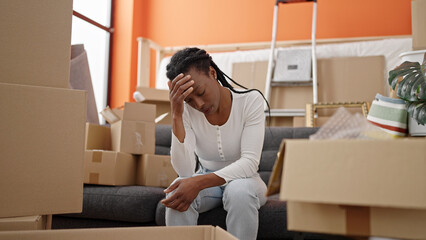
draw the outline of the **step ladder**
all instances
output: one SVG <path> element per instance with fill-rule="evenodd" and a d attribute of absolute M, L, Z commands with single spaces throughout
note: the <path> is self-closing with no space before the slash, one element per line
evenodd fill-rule
<path fill-rule="evenodd" d="M 265 98 L 269 101 L 270 97 L 271 87 L 274 86 L 284 86 L 288 87 L 303 86 L 313 86 L 313 102 L 315 105 L 318 101 L 317 90 L 318 87 L 317 82 L 317 73 L 316 50 L 316 26 L 317 4 L 317 0 L 277 0 L 274 9 L 273 23 L 272 34 L 271 49 L 269 57 L 267 74 L 265 86 Z M 276 82 L 272 82 L 273 74 L 276 63 L 275 58 L 275 51 L 277 29 L 277 25 L 279 4 L 284 4 L 299 3 L 301 2 L 313 2 L 313 7 L 312 30 L 311 36 L 312 40 L 311 52 L 312 62 L 312 80 L 304 81 L 294 81 Z M 270 109 L 270 117 L 284 117 L 305 116 L 305 109 Z M 267 106 L 265 103 L 265 111 L 267 111 Z"/>

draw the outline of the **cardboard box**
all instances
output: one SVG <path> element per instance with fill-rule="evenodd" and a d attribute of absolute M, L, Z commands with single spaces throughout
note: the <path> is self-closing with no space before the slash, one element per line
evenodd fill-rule
<path fill-rule="evenodd" d="M 136 177 L 136 172 L 137 162 L 136 157 L 130 154 L 126 153 L 110 151 L 94 150 L 86 150 L 85 154 L 84 175 L 84 183 L 90 184 L 109 185 L 135 185 Z"/>
<path fill-rule="evenodd" d="M 293 127 L 306 127 L 306 122 L 305 117 L 294 117 L 293 120 Z M 320 116 L 316 118 L 315 119 L 315 127 L 319 127 L 324 125 L 331 117 L 326 117 Z"/>
<path fill-rule="evenodd" d="M 0 231 L 7 231 L 28 230 L 42 230 L 51 229 L 52 217 L 52 215 L 38 215 L 36 216 L 19 217 L 11 218 L 0 218 Z"/>
<path fill-rule="evenodd" d="M 139 227 L 117 228 L 100 228 L 84 229 L 62 230 L 32 231 L 28 231 L 0 232 L 0 240 L 13 240 L 17 239 L 24 240 L 42 239 L 49 240 L 55 240 L 59 239 L 68 240 L 115 240 L 119 239 L 134 240 L 168 239 L 181 240 L 238 240 L 234 236 L 219 227 L 207 226 L 177 226 L 175 227 Z"/>
<path fill-rule="evenodd" d="M 113 151 L 130 153 L 133 154 L 141 154 L 146 153 L 151 154 L 155 154 L 155 123 L 154 123 L 156 111 L 156 106 L 152 104 L 132 103 L 125 103 L 123 115 L 123 119 L 111 125 L 112 149 Z"/>
<path fill-rule="evenodd" d="M 369 56 L 365 57 L 341 57 L 317 59 L 318 69 L 318 102 L 327 102 L 372 101 L 377 93 L 384 95 L 387 86 L 384 75 L 385 71 L 385 61 L 383 56 Z M 300 109 L 305 107 L 307 103 L 312 103 L 312 96 L 313 94 L 311 86 L 293 86 L 289 87 L 275 86 L 271 88 L 270 104 L 271 108 Z M 244 86 L 258 89 L 264 93 L 268 63 L 265 61 L 255 62 L 233 63 L 233 79 Z"/>
<path fill-rule="evenodd" d="M 58 0 L 41 0 L 37 1 L 17 0 L 1 0 L 0 5 L 0 44 L 0 82 L 28 85 L 56 87 L 61 88 L 69 88 L 71 49 L 71 28 L 73 7 L 72 0 L 56 1 Z"/>
<path fill-rule="evenodd" d="M 57 88 L 41 87 L 0 83 L 0 110 L 1 114 L 0 123 L 0 217 L 8 217 L 42 215 L 61 213 L 77 213 L 82 211 L 83 187 L 83 168 L 86 110 L 86 93 L 82 91 Z"/>
<path fill-rule="evenodd" d="M 168 187 L 178 176 L 171 164 L 171 160 L 170 156 L 164 155 L 144 154 L 138 158 L 137 177 L 137 185 L 147 186 L 162 187 Z"/>
<path fill-rule="evenodd" d="M 171 109 L 169 97 L 169 91 L 167 90 L 162 90 L 153 88 L 143 87 L 138 87 L 137 90 L 142 96 L 141 102 L 144 103 L 151 104 L 155 104 L 156 106 L 156 119 L 162 116 L 163 114 L 164 118 L 156 120 L 156 123 L 162 125 L 171 125 L 172 123 L 171 113 Z"/>
<path fill-rule="evenodd" d="M 318 73 L 318 102 L 340 102 L 363 101 L 371 102 L 377 93 L 385 95 L 387 84 L 384 77 L 385 69 L 385 61 L 383 56 L 370 56 L 366 57 L 345 57 L 317 59 Z M 313 97 L 312 86 L 272 86 L 269 102 L 271 109 L 305 109 L 307 103 L 312 103 Z M 268 62 L 264 61 L 252 62 L 234 63 L 232 78 L 245 87 L 258 89 L 264 93 Z M 272 117 L 271 126 L 292 126 L 292 117 Z M 321 112 L 320 116 L 331 116 L 333 112 L 327 109 Z"/>
<path fill-rule="evenodd" d="M 90 123 L 86 123 L 86 128 L 85 149 L 88 150 L 111 150 L 111 131 L 110 127 Z"/>
<path fill-rule="evenodd" d="M 413 50 L 422 50 L 426 49 L 426 14 L 425 16 L 426 8 L 426 0 L 412 0 L 411 2 L 411 6 L 412 40 L 412 44 Z"/>
<path fill-rule="evenodd" d="M 426 165 L 426 139 L 403 139 L 401 140 L 320 140 L 315 141 L 303 140 L 287 140 L 285 149 L 283 179 L 281 184 L 280 199 L 287 201 L 287 211 L 288 229 L 292 230 L 364 236 L 374 236 L 415 239 L 426 239 L 426 230 L 425 226 L 426 218 L 426 174 L 424 170 Z"/>
<path fill-rule="evenodd" d="M 293 117 L 271 117 L 269 120 L 268 113 L 265 114 L 267 117 L 265 121 L 266 126 L 273 126 L 288 127 L 292 127 L 293 125 Z"/>
<path fill-rule="evenodd" d="M 342 57 L 318 59 L 318 63 L 317 67 L 318 73 L 318 102 L 356 102 L 361 101 L 372 102 L 374 99 L 376 94 L 379 93 L 385 95 L 387 85 L 385 81 L 385 61 L 384 56 L 369 56 L 365 57 Z"/>

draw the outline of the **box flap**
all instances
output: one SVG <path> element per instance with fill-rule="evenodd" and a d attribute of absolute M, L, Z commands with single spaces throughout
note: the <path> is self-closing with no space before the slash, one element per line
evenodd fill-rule
<path fill-rule="evenodd" d="M 231 234 L 218 226 L 216 226 L 215 229 L 215 240 L 236 240 L 239 239 L 235 237 Z"/>
<path fill-rule="evenodd" d="M 115 240 L 119 239 L 134 240 L 166 239 L 183 240 L 191 239 L 198 240 L 212 240 L 216 239 L 221 240 L 232 240 L 237 239 L 228 234 L 223 232 L 218 236 L 221 238 L 214 237 L 214 230 L 212 226 L 183 226 L 161 227 L 137 227 L 113 228 L 71 229 L 73 230 L 66 229 L 38 231 L 10 231 L 0 232 L 0 240 L 13 239 L 19 239 L 23 240 L 38 239 L 54 240 L 59 239 L 68 240 L 72 240 L 76 239 L 81 240 Z M 219 232 L 216 226 L 216 232 Z"/>
<path fill-rule="evenodd" d="M 152 104 L 136 103 L 132 103 L 126 102 L 125 104 L 123 116 L 123 120 L 136 121 L 145 121 L 152 122 L 155 120 L 156 114 L 156 106 Z"/>
<path fill-rule="evenodd" d="M 142 102 L 169 102 L 169 91 L 167 90 L 158 89 L 145 87 L 138 87 L 137 90 L 142 96 L 143 99 Z"/>
<path fill-rule="evenodd" d="M 110 109 L 108 105 L 105 109 L 100 112 L 101 114 L 108 123 L 112 124 L 122 119 L 122 116 L 118 115 L 114 109 Z"/>
<path fill-rule="evenodd" d="M 401 140 L 323 140 L 319 141 L 299 140 L 288 140 L 286 146 L 283 180 L 281 187 L 280 199 L 307 202 L 370 206 L 398 207 L 405 208 L 426 208 L 426 141 L 422 139 L 405 139 Z"/>

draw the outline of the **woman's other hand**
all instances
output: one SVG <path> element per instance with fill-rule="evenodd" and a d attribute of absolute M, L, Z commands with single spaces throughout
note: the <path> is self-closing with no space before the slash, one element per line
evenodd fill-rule
<path fill-rule="evenodd" d="M 160 202 L 165 206 L 181 212 L 186 211 L 197 196 L 201 190 L 198 186 L 197 181 L 193 178 L 182 179 L 177 181 L 164 190 L 165 193 L 169 193 L 175 191 L 172 195 L 165 199 Z"/>

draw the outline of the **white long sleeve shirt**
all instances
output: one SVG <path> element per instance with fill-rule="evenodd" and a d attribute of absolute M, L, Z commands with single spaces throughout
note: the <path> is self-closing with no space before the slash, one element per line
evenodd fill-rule
<path fill-rule="evenodd" d="M 228 182 L 234 179 L 246 178 L 251 177 L 257 173 L 264 139 L 265 121 L 263 97 L 256 91 L 240 94 L 231 92 L 233 98 L 232 102 L 231 113 L 226 123 L 220 126 L 210 124 L 202 113 L 185 104 L 183 119 L 185 130 L 185 138 L 182 144 L 172 132 L 171 159 L 173 167 L 180 177 L 191 177 L 195 172 L 195 168 L 196 162 L 194 152 L 198 157 L 201 165 L 205 168 L 213 171 L 218 176 L 224 179 Z"/>

